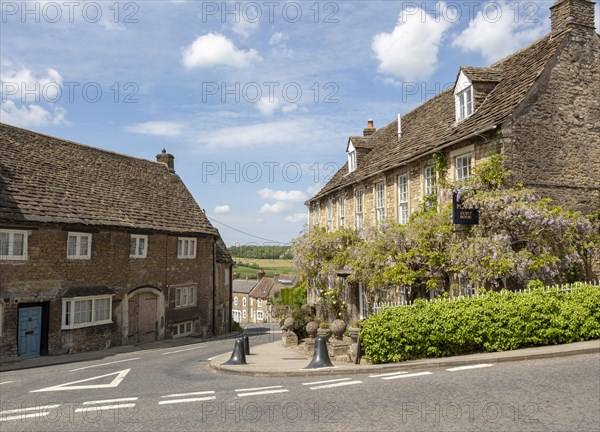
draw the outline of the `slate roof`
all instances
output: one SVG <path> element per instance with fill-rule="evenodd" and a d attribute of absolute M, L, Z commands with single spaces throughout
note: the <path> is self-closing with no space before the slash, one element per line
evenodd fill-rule
<path fill-rule="evenodd" d="M 178 175 L 170 173 L 165 164 L 123 155 L 56 138 L 0 123 L 0 221 L 25 221 L 37 223 L 51 223 L 130 228 L 191 235 L 218 235 L 218 231 L 212 226 Z"/>
<path fill-rule="evenodd" d="M 249 295 L 255 298 L 267 299 L 268 298 L 272 288 L 275 283 L 275 279 L 270 277 L 262 277 L 258 282 L 254 288 Z"/>
<path fill-rule="evenodd" d="M 361 160 L 354 172 L 348 173 L 347 162 L 315 196 L 307 201 L 306 205 L 336 190 L 365 180 L 377 174 L 400 166 L 450 143 L 457 142 L 472 135 L 499 126 L 515 111 L 544 69 L 546 65 L 570 33 L 566 31 L 556 35 L 550 34 L 527 47 L 496 63 L 489 68 L 464 68 L 473 81 L 499 81 L 485 100 L 468 119 L 456 124 L 453 88 L 445 90 L 402 117 L 402 138 L 398 141 L 397 130 L 397 119 L 378 130 L 369 137 L 369 142 L 373 147 L 369 154 Z"/>
<path fill-rule="evenodd" d="M 232 292 L 246 294 L 250 293 L 257 283 L 257 279 L 234 279 L 233 281 Z"/>

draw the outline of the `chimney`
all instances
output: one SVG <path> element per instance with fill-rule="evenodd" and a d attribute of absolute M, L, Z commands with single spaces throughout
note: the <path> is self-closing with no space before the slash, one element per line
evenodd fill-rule
<path fill-rule="evenodd" d="M 372 119 L 369 119 L 368 122 L 368 127 L 363 130 L 363 136 L 366 137 L 370 136 L 376 132 L 376 130 L 374 127 L 374 123 Z"/>
<path fill-rule="evenodd" d="M 552 34 L 557 34 L 568 29 L 575 31 L 581 35 L 593 34 L 595 27 L 595 2 L 590 0 L 557 0 L 555 4 L 550 7 L 551 13 Z"/>
<path fill-rule="evenodd" d="M 175 173 L 174 164 L 174 156 L 168 153 L 167 153 L 165 148 L 163 148 L 162 152 L 156 156 L 157 162 L 165 164 L 168 168 L 170 173 Z"/>
<path fill-rule="evenodd" d="M 265 276 L 265 272 L 261 270 L 257 272 L 257 280 L 259 281 Z"/>

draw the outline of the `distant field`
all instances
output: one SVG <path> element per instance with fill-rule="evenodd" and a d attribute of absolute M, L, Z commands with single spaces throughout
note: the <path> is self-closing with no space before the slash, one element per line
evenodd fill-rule
<path fill-rule="evenodd" d="M 265 272 L 266 276 L 271 276 L 274 274 L 285 274 L 292 273 L 291 268 L 292 264 L 292 260 L 276 259 L 264 259 L 242 258 L 233 257 L 233 258 L 236 263 L 255 264 Z M 238 273 L 240 278 L 256 278 L 256 275 L 259 270 L 258 268 L 252 268 L 236 264 L 234 267 L 234 272 Z"/>

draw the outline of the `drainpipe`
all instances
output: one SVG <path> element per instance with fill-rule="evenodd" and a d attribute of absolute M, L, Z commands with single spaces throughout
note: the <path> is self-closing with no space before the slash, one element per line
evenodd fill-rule
<path fill-rule="evenodd" d="M 233 270 L 233 265 L 229 264 L 229 291 L 228 296 L 229 294 L 228 313 L 228 332 L 232 332 L 232 320 L 233 322 L 232 313 L 232 304 L 233 298 L 232 294 Z"/>
<path fill-rule="evenodd" d="M 216 288 L 217 284 L 216 280 L 217 276 L 217 272 L 216 249 L 216 239 L 217 238 L 213 237 L 213 274 L 212 299 L 212 335 L 214 336 L 216 335 L 215 326 L 216 318 L 215 320 L 216 304 Z"/>

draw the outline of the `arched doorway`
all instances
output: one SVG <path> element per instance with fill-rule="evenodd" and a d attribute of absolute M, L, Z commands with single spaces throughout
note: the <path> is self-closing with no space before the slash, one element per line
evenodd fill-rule
<path fill-rule="evenodd" d="M 160 316 L 159 307 L 161 302 L 159 297 L 160 291 L 153 288 L 143 288 L 135 290 L 129 294 L 128 301 L 128 339 L 129 343 L 151 342 L 158 339 L 160 331 Z"/>

